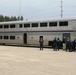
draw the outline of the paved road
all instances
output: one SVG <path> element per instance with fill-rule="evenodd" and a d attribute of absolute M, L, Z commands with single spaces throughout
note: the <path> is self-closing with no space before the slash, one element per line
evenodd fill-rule
<path fill-rule="evenodd" d="M 33 48 L 25 47 L 21 47 L 5 46 L 0 46 L 0 75 L 76 75 L 76 52 L 66 52 L 61 50 L 59 51 L 54 51 L 51 49 L 46 48 L 42 51 L 39 50 L 39 48 Z"/>

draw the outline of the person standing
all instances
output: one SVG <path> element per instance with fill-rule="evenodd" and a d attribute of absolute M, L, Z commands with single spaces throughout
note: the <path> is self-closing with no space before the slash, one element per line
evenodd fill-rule
<path fill-rule="evenodd" d="M 76 49 L 76 37 L 73 42 L 73 51 L 75 51 Z"/>
<path fill-rule="evenodd" d="M 71 51 L 72 53 L 72 42 L 70 38 L 68 38 L 66 42 L 67 46 L 66 52 L 68 49 L 70 53 Z"/>
<path fill-rule="evenodd" d="M 44 41 L 41 37 L 39 41 L 40 45 L 40 50 L 43 50 L 43 45 Z"/>
<path fill-rule="evenodd" d="M 61 43 L 60 39 L 58 37 L 57 42 L 57 47 L 58 51 L 59 51 Z"/>
<path fill-rule="evenodd" d="M 57 41 L 55 36 L 55 39 L 53 41 L 53 50 L 56 51 L 57 51 Z"/>

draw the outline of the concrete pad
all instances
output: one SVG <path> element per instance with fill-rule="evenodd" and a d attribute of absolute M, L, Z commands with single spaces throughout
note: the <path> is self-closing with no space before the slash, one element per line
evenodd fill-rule
<path fill-rule="evenodd" d="M 0 75 L 76 75 L 76 52 L 66 52 L 62 50 L 58 51 L 53 51 L 52 49 L 44 48 L 44 50 L 42 51 L 39 50 L 39 48 L 20 47 L 8 46 L 0 46 Z"/>

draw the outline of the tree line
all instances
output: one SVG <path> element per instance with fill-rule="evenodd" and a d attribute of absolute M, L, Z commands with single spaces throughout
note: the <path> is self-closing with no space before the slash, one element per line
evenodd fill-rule
<path fill-rule="evenodd" d="M 10 16 L 6 16 L 0 15 L 0 22 L 2 22 L 6 21 L 4 22 L 9 21 L 14 21 L 23 20 L 23 16 L 18 17 L 20 16 L 17 17 L 15 16 L 8 17 Z"/>

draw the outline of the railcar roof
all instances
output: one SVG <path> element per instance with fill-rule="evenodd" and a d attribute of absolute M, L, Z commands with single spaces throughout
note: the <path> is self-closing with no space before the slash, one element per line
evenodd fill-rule
<path fill-rule="evenodd" d="M 0 24 L 8 24 L 21 23 L 31 23 L 44 22 L 50 22 L 63 21 L 69 21 L 76 20 L 76 16 L 75 18 L 57 18 L 51 19 L 53 18 L 49 19 L 41 19 L 33 20 L 29 20 L 25 21 L 27 20 L 23 21 L 12 21 L 4 22 L 0 22 Z"/>

